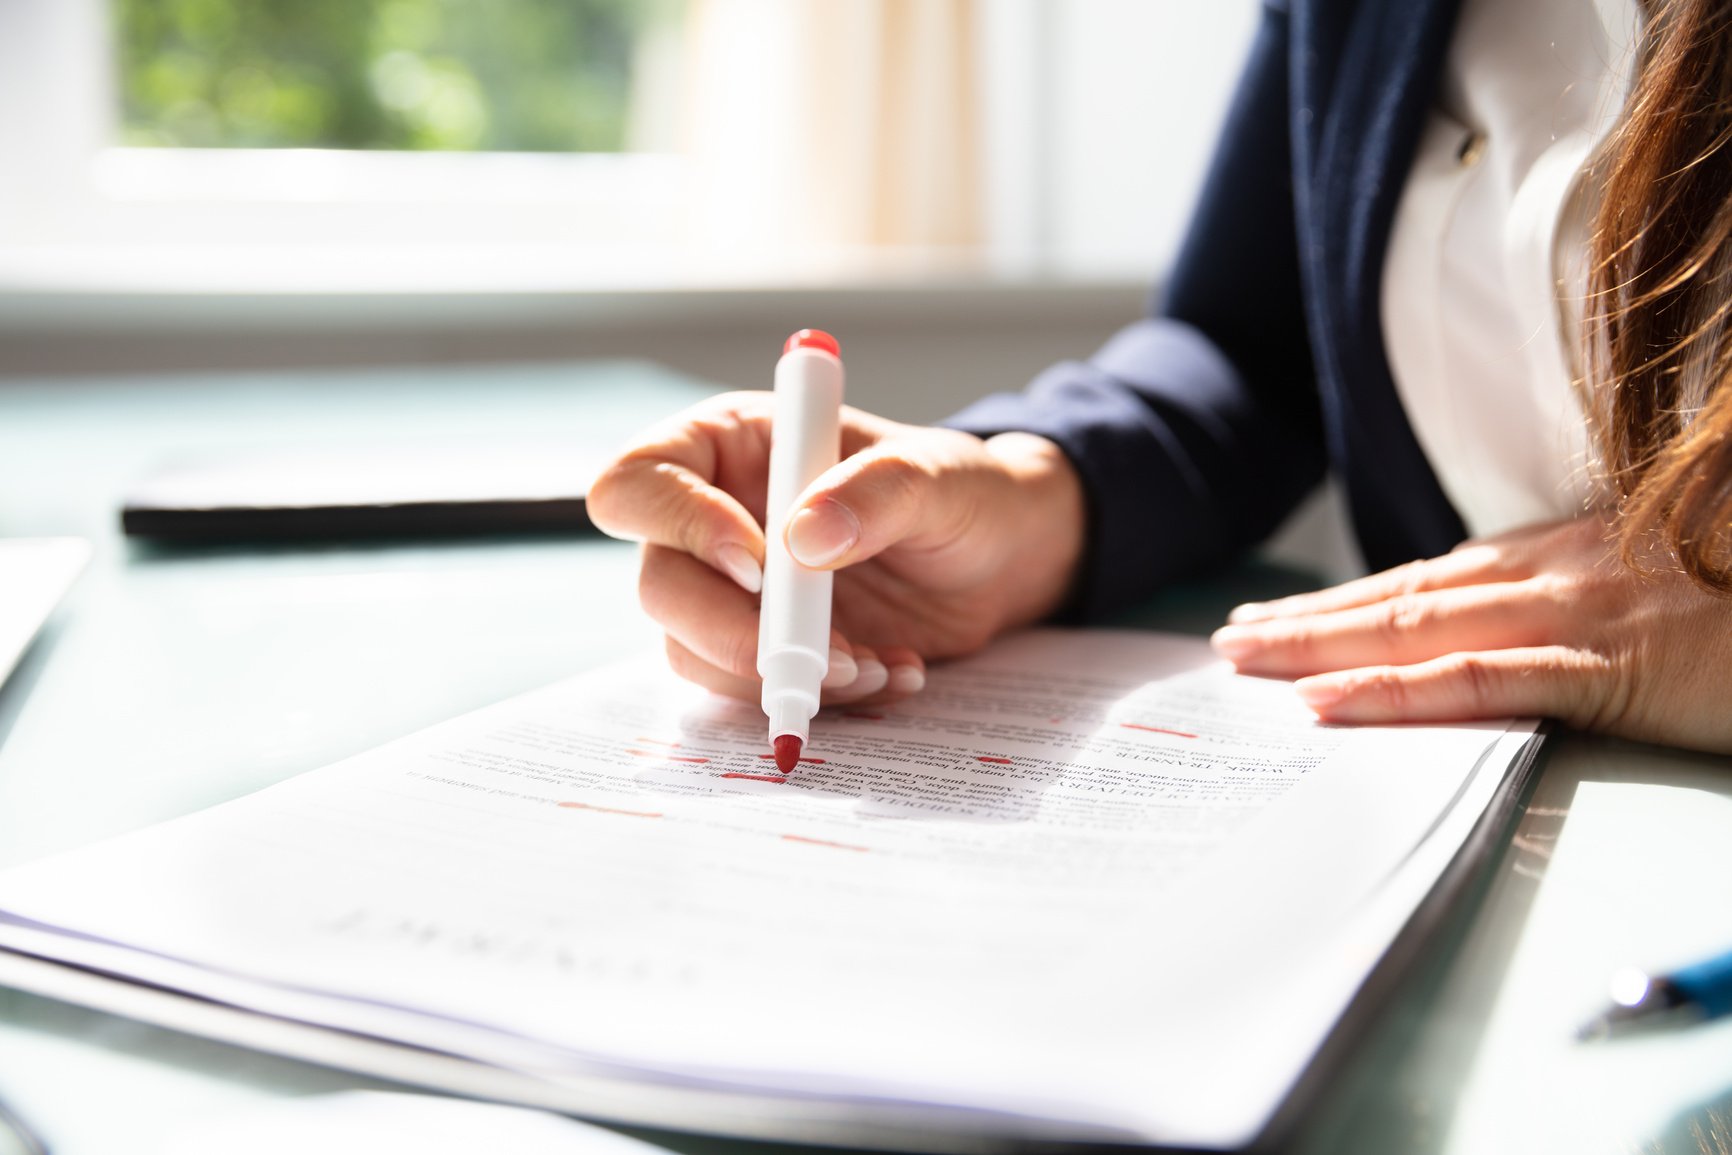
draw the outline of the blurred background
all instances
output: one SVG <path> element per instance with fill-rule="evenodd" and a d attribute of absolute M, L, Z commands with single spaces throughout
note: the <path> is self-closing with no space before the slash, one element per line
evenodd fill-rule
<path fill-rule="evenodd" d="M 1170 0 L 3 0 L 0 4 L 0 376 L 642 356 L 717 382 L 761 385 L 787 330 L 831 326 L 848 346 L 853 399 L 899 418 L 933 419 L 987 390 L 1018 387 L 1053 358 L 1085 354 L 1138 310 L 1174 248 L 1255 16 L 1255 3 L 1191 4 Z"/>

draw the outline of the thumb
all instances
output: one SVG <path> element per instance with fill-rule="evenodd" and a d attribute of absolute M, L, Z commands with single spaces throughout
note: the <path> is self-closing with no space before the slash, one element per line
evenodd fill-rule
<path fill-rule="evenodd" d="M 945 527 L 967 523 L 955 515 L 965 499 L 960 486 L 943 483 L 946 471 L 916 455 L 904 444 L 871 446 L 821 475 L 801 497 L 785 529 L 785 541 L 794 560 L 811 569 L 835 569 L 869 559 L 893 545 L 935 543 L 946 535 Z"/>

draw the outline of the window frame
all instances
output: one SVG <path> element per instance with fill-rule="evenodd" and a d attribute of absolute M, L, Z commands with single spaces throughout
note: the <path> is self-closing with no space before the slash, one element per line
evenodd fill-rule
<path fill-rule="evenodd" d="M 107 0 L 8 0 L 0 5 L 0 294 L 394 294 L 478 294 L 887 283 L 913 278 L 1018 282 L 1053 279 L 1102 283 L 1153 279 L 1169 258 L 1213 138 L 1212 104 L 1224 111 L 1235 63 L 1255 19 L 1256 6 L 1143 7 L 1140 0 L 999 0 L 978 7 L 984 243 L 971 252 L 726 249 L 698 210 L 708 202 L 700 162 L 673 154 L 542 154 L 138 149 L 115 145 L 117 109 Z M 1145 135 L 1117 138 L 1101 128 L 1123 124 Z"/>
<path fill-rule="evenodd" d="M 501 287 L 594 282 L 594 269 L 676 249 L 689 174 L 682 156 L 653 153 L 601 154 L 406 152 L 320 149 L 182 149 L 116 145 L 117 104 L 108 0 L 14 0 L 0 9 L 0 174 L 0 199 L 0 279 L 15 287 L 66 290 L 156 287 L 165 291 L 270 290 L 393 291 L 408 287 L 447 290 L 481 283 Z"/>

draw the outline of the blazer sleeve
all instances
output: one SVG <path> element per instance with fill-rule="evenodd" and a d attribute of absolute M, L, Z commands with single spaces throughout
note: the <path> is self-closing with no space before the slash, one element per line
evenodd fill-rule
<path fill-rule="evenodd" d="M 984 436 L 1017 429 L 1047 436 L 1062 448 L 1081 476 L 1089 511 L 1083 572 L 1065 617 L 1091 619 L 1148 597 L 1161 584 L 1219 567 L 1267 536 L 1321 479 L 1326 460 L 1316 382 L 1301 293 L 1291 159 L 1288 14 L 1267 4 L 1179 255 L 1154 314 L 1119 331 L 1089 361 L 1056 364 L 1022 393 L 988 396 L 945 423 Z"/>

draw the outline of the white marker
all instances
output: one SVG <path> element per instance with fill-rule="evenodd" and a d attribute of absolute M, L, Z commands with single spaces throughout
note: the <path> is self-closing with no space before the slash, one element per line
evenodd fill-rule
<path fill-rule="evenodd" d="M 840 419 L 844 374 L 836 340 L 829 333 L 805 328 L 789 338 L 775 370 L 773 422 L 766 509 L 766 543 L 757 667 L 763 680 L 762 705 L 769 721 L 769 736 L 778 769 L 784 774 L 793 770 L 808 739 L 810 720 L 819 708 L 820 683 L 828 671 L 833 574 L 804 568 L 791 557 L 785 543 L 785 529 L 795 501 L 811 483 L 840 459 Z"/>

